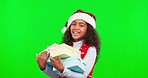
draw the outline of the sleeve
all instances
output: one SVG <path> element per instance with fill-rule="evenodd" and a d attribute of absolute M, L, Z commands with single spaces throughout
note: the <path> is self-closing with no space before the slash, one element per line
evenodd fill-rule
<path fill-rule="evenodd" d="M 47 75 L 52 78 L 58 78 L 59 76 L 59 75 L 52 71 L 52 68 L 46 65 L 45 71 L 44 69 L 43 72 Z"/>
<path fill-rule="evenodd" d="M 65 76 L 69 78 L 86 78 L 91 71 L 94 65 L 96 57 L 96 51 L 95 47 L 90 47 L 88 50 L 88 51 L 84 58 L 84 62 L 86 63 L 86 68 L 84 74 L 77 73 L 70 70 L 66 68 L 64 68 L 64 71 L 59 75 L 61 76 Z"/>

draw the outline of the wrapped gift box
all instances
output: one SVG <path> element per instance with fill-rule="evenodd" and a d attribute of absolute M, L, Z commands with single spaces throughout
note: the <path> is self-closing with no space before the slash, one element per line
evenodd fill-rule
<path fill-rule="evenodd" d="M 81 58 L 77 57 L 68 57 L 70 58 L 62 59 L 63 66 L 71 70 L 72 71 L 76 72 L 81 73 L 83 74 L 85 71 L 86 64 L 84 62 Z M 53 70 L 54 72 L 59 73 L 59 71 L 57 69 L 53 68 Z M 51 62 L 47 62 L 50 63 L 51 66 Z"/>
<path fill-rule="evenodd" d="M 68 45 L 63 43 L 63 44 L 58 45 L 54 47 L 51 47 L 49 51 L 51 57 L 52 56 L 53 57 L 60 56 L 61 59 L 75 56 L 78 57 L 80 57 L 81 52 L 78 50 L 77 50 L 74 48 Z"/>
<path fill-rule="evenodd" d="M 77 50 L 74 48 L 68 45 L 63 43 L 64 44 L 57 45 L 57 44 L 52 47 L 49 48 L 48 51 L 50 53 L 50 57 L 51 55 L 55 60 L 56 58 L 54 57 L 59 56 L 60 57 L 64 66 L 65 67 L 71 70 L 72 71 L 80 73 L 84 73 L 85 68 L 86 66 L 82 59 L 80 57 L 81 52 L 78 50 Z M 51 63 L 50 60 L 50 58 L 48 58 L 47 62 L 47 66 L 53 67 Z M 53 70 L 53 71 L 57 73 L 59 73 L 59 71 L 57 71 L 54 67 Z"/>

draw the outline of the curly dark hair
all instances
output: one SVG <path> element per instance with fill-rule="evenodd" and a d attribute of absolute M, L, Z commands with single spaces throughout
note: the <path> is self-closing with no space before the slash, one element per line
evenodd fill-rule
<path fill-rule="evenodd" d="M 96 30 L 88 23 L 87 24 L 87 29 L 86 34 L 85 34 L 83 39 L 86 44 L 90 46 L 94 46 L 96 48 L 97 56 L 100 54 L 100 40 Z M 73 40 L 70 30 L 71 25 L 66 31 L 63 37 L 62 42 L 63 43 L 67 44 L 68 45 L 72 44 L 74 42 L 74 38 Z"/>

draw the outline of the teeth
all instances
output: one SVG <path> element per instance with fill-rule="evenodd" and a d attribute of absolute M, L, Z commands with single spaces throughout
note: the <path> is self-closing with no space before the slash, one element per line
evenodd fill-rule
<path fill-rule="evenodd" d="M 76 34 L 79 32 L 74 32 Z"/>
<path fill-rule="evenodd" d="M 79 32 L 74 32 L 72 33 L 77 34 Z"/>

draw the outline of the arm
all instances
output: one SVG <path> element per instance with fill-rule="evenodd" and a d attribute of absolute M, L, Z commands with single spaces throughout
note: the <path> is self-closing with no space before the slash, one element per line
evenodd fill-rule
<path fill-rule="evenodd" d="M 47 75 L 52 78 L 58 78 L 59 77 L 58 74 L 57 74 L 54 72 L 53 72 L 52 68 L 46 65 L 45 71 L 44 69 L 43 72 Z"/>
<path fill-rule="evenodd" d="M 59 75 L 61 76 L 65 76 L 69 78 L 86 78 L 87 76 L 91 71 L 94 65 L 96 57 L 96 51 L 95 47 L 90 47 L 88 50 L 87 54 L 85 56 L 84 61 L 86 64 L 86 68 L 84 74 L 77 73 L 70 70 L 66 68 L 64 68 L 64 71 Z"/>

